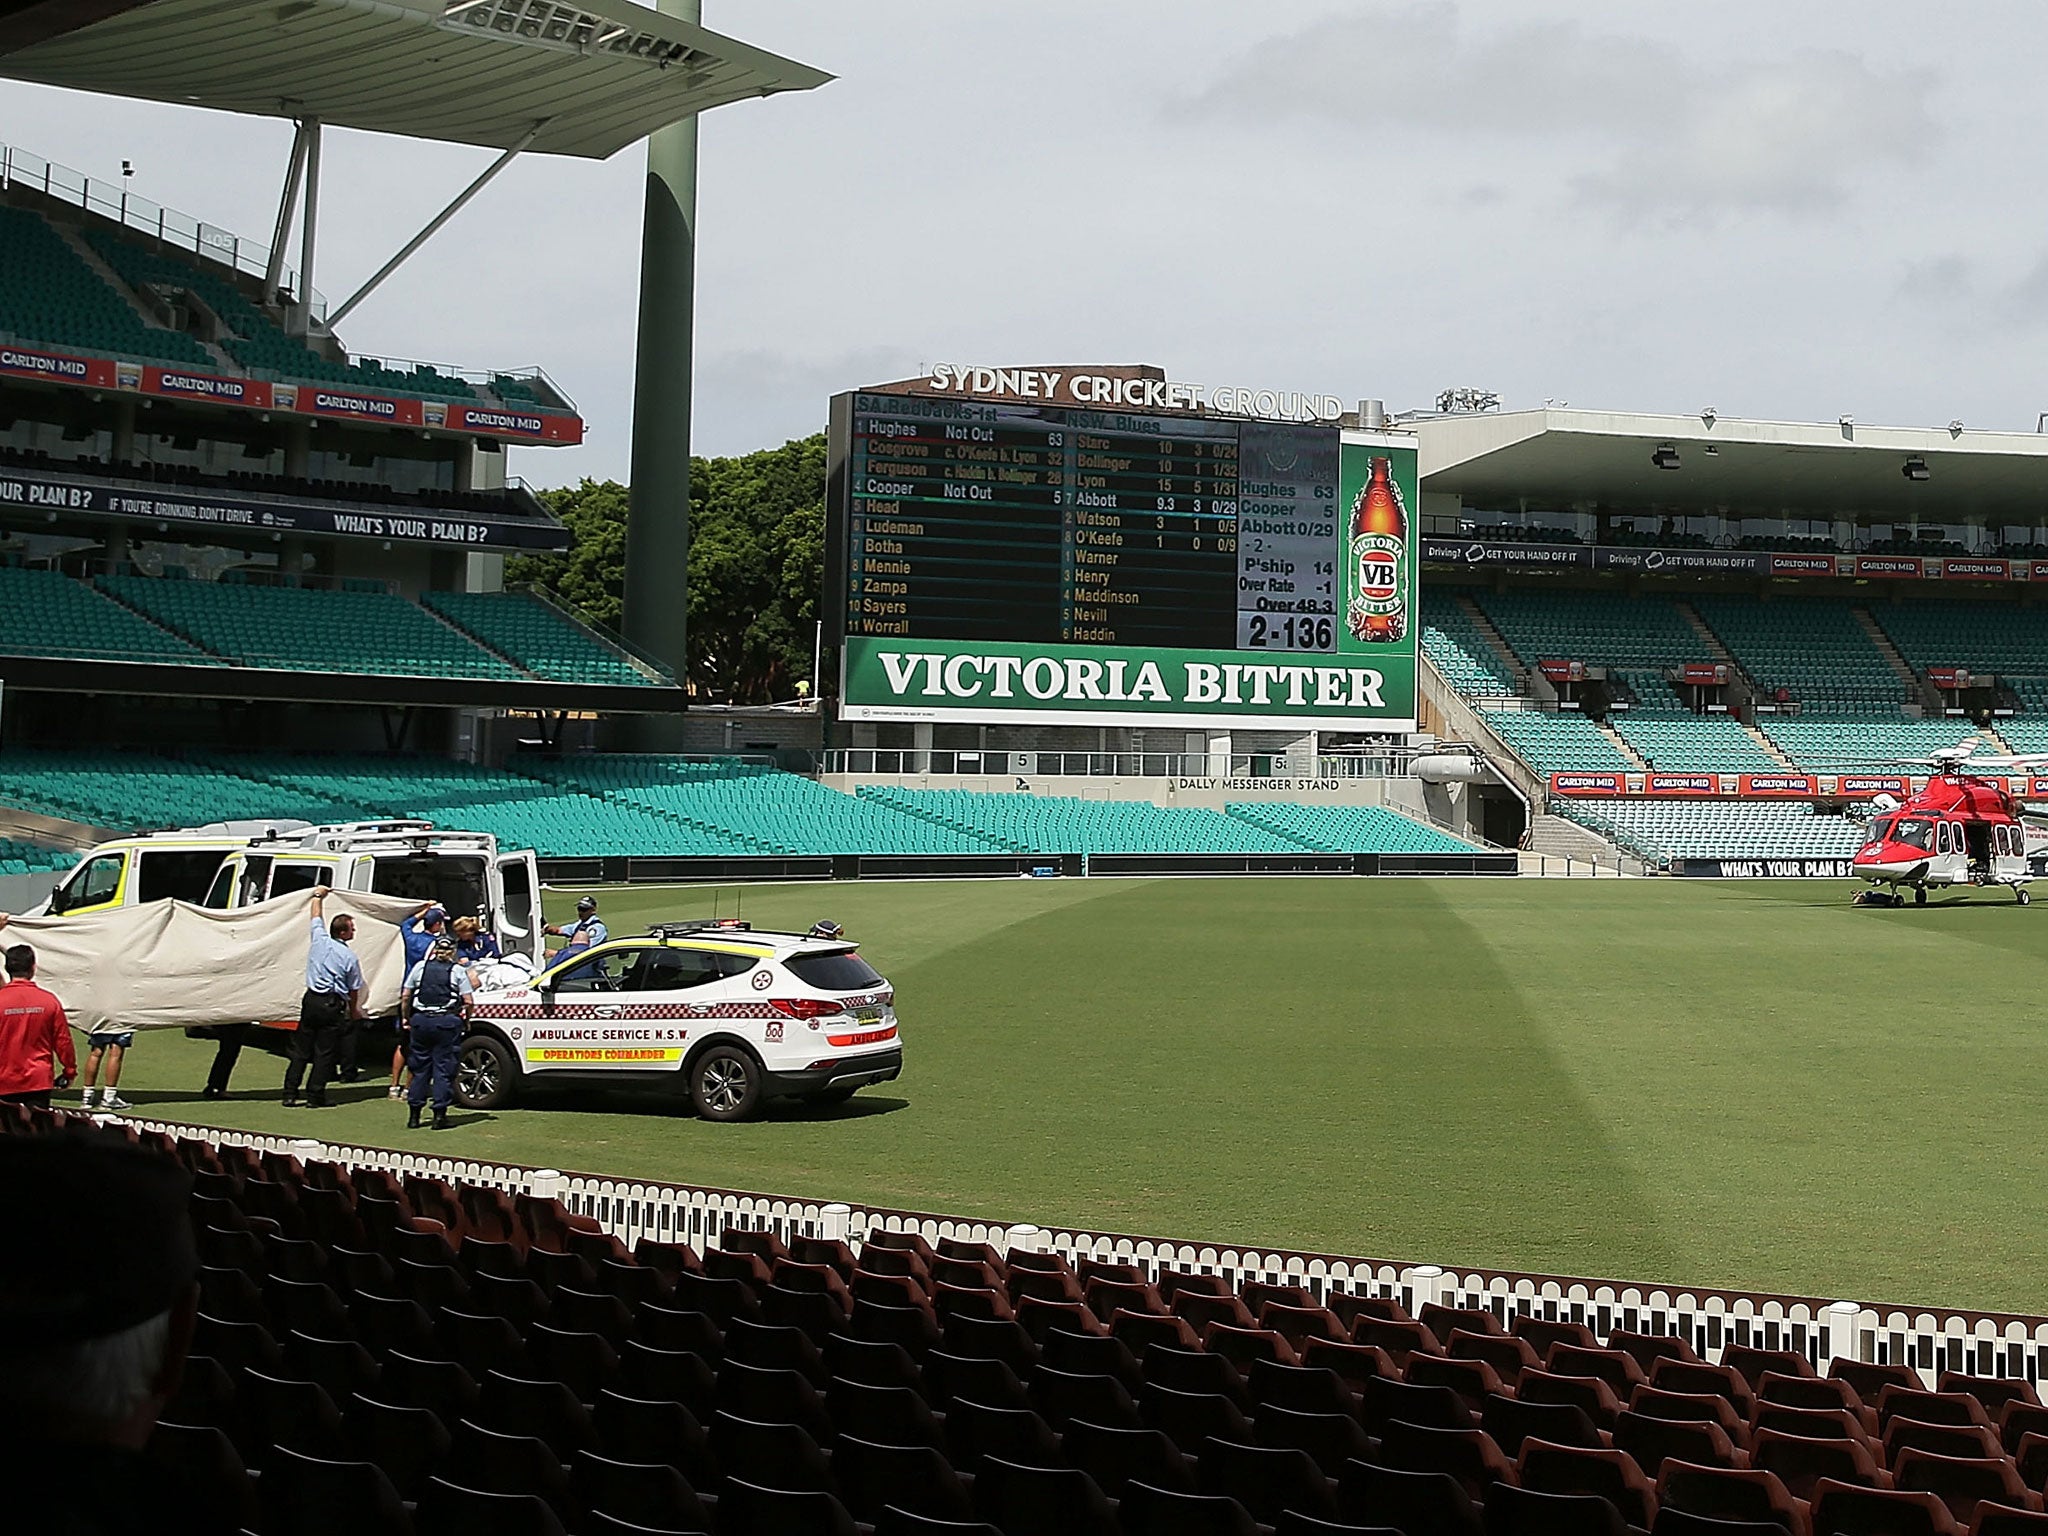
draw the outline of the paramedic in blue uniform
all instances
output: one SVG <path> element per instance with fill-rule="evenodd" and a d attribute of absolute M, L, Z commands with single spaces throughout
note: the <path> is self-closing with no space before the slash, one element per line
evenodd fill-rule
<path fill-rule="evenodd" d="M 401 1019 L 408 1033 L 408 1061 L 412 1074 L 409 1096 L 408 1128 L 418 1128 L 431 1083 L 434 1106 L 433 1128 L 446 1129 L 460 1042 L 472 1004 L 473 988 L 465 968 L 457 961 L 454 940 L 442 937 L 434 942 L 426 958 L 410 970 L 401 993 Z"/>
<path fill-rule="evenodd" d="M 577 921 L 567 928 L 550 925 L 543 930 L 548 934 L 563 937 L 567 942 L 550 959 L 559 959 L 576 951 L 604 943 L 608 938 L 608 931 L 605 925 L 596 915 L 597 903 L 594 897 L 586 895 L 579 898 L 576 904 Z"/>
<path fill-rule="evenodd" d="M 342 1033 L 362 1016 L 362 999 L 366 986 L 360 963 L 348 946 L 355 934 L 355 920 L 344 913 L 323 924 L 323 903 L 331 888 L 323 885 L 313 890 L 310 921 L 310 943 L 299 1023 L 283 1085 L 283 1104 L 298 1106 L 301 1077 L 310 1069 L 305 1102 L 310 1107 L 326 1107 L 328 1087 Z"/>

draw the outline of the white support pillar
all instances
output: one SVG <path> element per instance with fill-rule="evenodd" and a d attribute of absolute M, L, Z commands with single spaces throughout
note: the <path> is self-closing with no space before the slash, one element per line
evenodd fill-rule
<path fill-rule="evenodd" d="M 1007 1245 L 1010 1250 L 1040 1253 L 1047 1251 L 1048 1237 L 1044 1230 L 1033 1224 L 1026 1223 L 1007 1228 Z"/>
<path fill-rule="evenodd" d="M 1412 1291 L 1411 1315 L 1419 1314 L 1422 1307 L 1438 1301 L 1441 1287 L 1445 1272 L 1439 1265 L 1422 1265 L 1403 1271 L 1400 1278 L 1402 1284 Z"/>
<path fill-rule="evenodd" d="M 851 1207 L 844 1203 L 834 1202 L 826 1205 L 820 1210 L 819 1236 L 826 1241 L 847 1241 L 851 1214 Z"/>
<path fill-rule="evenodd" d="M 306 137 L 305 164 L 305 200 L 301 236 L 300 267 L 295 302 L 288 316 L 287 330 L 290 335 L 303 336 L 309 332 L 312 316 L 321 151 L 321 125 L 318 119 L 309 117 L 303 121 L 302 131 Z"/>
<path fill-rule="evenodd" d="M 1856 1361 L 1859 1357 L 1858 1326 L 1863 1309 L 1858 1303 L 1839 1301 L 1824 1308 L 1823 1321 L 1825 1326 L 1824 1347 L 1829 1359 Z"/>
<path fill-rule="evenodd" d="M 913 724 L 913 757 L 910 771 L 917 773 L 926 773 L 930 771 L 934 739 L 934 725 L 929 722 Z"/>

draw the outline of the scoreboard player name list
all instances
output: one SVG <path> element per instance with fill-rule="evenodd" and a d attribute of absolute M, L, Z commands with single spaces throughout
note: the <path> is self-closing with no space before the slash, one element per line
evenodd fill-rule
<path fill-rule="evenodd" d="M 854 401 L 848 492 L 847 632 L 849 636 L 1333 652 L 1339 585 L 1338 434 L 1320 427 L 860 395 Z"/>

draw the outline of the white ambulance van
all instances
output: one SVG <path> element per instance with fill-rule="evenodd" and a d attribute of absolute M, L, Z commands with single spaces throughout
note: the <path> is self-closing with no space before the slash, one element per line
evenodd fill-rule
<path fill-rule="evenodd" d="M 393 820 L 314 826 L 304 823 L 223 823 L 116 839 L 97 845 L 60 881 L 41 911 L 53 916 L 94 912 L 172 897 L 216 909 L 237 908 L 320 885 L 437 903 L 453 917 L 482 916 L 507 956 L 526 956 L 537 967 L 544 958 L 537 860 L 532 850 L 502 851 L 491 834 L 440 828 L 425 821 Z"/>

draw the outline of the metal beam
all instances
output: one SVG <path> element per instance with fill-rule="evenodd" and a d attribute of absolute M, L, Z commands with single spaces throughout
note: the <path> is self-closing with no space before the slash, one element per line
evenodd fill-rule
<path fill-rule="evenodd" d="M 289 315 L 287 329 L 290 334 L 304 337 L 310 329 L 313 299 L 321 150 L 321 124 L 317 117 L 303 119 L 302 130 L 307 136 L 305 179 L 305 201 L 301 240 L 300 267 L 296 300 Z"/>
<path fill-rule="evenodd" d="M 274 304 L 282 282 L 286 244 L 289 235 L 292 216 L 295 211 L 306 160 L 306 131 L 303 121 L 296 121 L 287 174 L 280 201 L 264 279 L 263 302 L 266 306 Z"/>
<path fill-rule="evenodd" d="M 381 268 L 337 309 L 326 316 L 326 324 L 331 331 L 367 297 L 534 141 L 546 126 L 544 120 L 537 123 L 519 140 L 507 148 L 453 200 L 431 220 Z"/>

